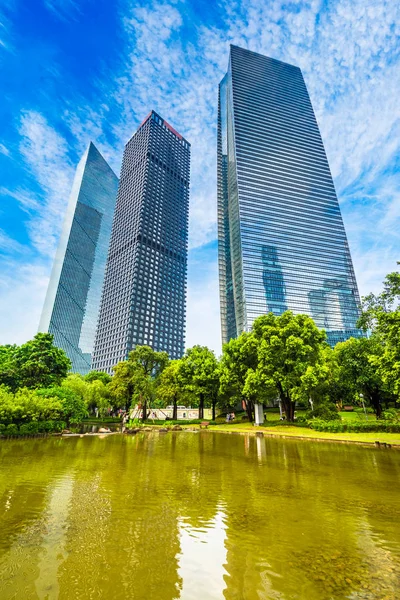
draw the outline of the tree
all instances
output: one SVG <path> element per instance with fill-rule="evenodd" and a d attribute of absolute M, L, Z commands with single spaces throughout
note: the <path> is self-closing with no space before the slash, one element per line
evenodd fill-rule
<path fill-rule="evenodd" d="M 105 385 L 109 384 L 112 380 L 112 378 L 108 373 L 99 371 L 90 371 L 90 372 L 86 374 L 83 378 L 85 382 L 91 383 L 94 381 L 100 381 Z"/>
<path fill-rule="evenodd" d="M 392 394 L 398 397 L 400 396 L 400 272 L 392 272 L 385 277 L 383 293 L 377 295 L 371 294 L 363 298 L 361 316 L 357 325 L 365 331 L 372 331 L 372 336 L 377 338 L 382 347 L 382 352 L 371 356 L 370 360 L 377 370 L 380 377 Z"/>
<path fill-rule="evenodd" d="M 309 316 L 301 314 L 295 316 L 291 311 L 287 311 L 280 316 L 276 316 L 271 313 L 257 318 L 253 324 L 253 332 L 258 344 L 258 366 L 253 378 L 259 388 L 263 386 L 266 393 L 271 394 L 277 394 L 280 398 L 287 420 L 293 422 L 296 401 L 308 402 L 310 392 L 316 387 L 324 376 L 324 357 L 323 350 L 326 346 L 326 335 L 324 331 L 318 329 L 314 322 Z"/>
<path fill-rule="evenodd" d="M 66 376 L 68 371 L 71 367 L 71 363 L 63 350 L 54 346 L 53 341 L 53 335 L 48 333 L 38 333 L 33 339 L 18 347 L 2 347 L 2 351 L 3 359 L 0 359 L 3 364 L 4 369 L 1 376 L 0 383 L 4 383 L 14 391 L 21 387 L 31 388 L 50 387 L 48 386 L 59 385 Z"/>
<path fill-rule="evenodd" d="M 131 405 L 133 396 L 137 400 L 138 404 L 142 409 L 142 420 L 145 421 L 147 417 L 147 407 L 153 396 L 156 383 L 160 374 L 168 363 L 168 354 L 165 352 L 157 352 L 148 346 L 138 346 L 135 350 L 131 351 L 127 361 L 121 362 L 114 367 L 114 375 L 109 386 L 110 391 L 117 397 L 125 399 L 127 408 Z"/>
<path fill-rule="evenodd" d="M 190 398 L 190 394 L 183 381 L 181 373 L 182 361 L 180 360 L 171 360 L 161 374 L 159 380 L 159 384 L 157 390 L 157 396 L 163 400 L 164 406 L 171 404 L 173 405 L 173 410 L 172 419 L 177 421 L 177 408 L 178 404 L 186 404 Z"/>
<path fill-rule="evenodd" d="M 387 393 L 384 382 L 375 363 L 379 361 L 383 354 L 384 350 L 377 335 L 370 338 L 351 338 L 348 340 L 337 344 L 334 350 L 339 365 L 341 369 L 340 375 L 342 380 L 346 382 L 357 394 L 363 394 L 364 399 L 370 404 L 379 419 L 382 412 L 382 402 L 385 398 Z"/>
<path fill-rule="evenodd" d="M 16 345 L 5 345 L 0 347 L 0 385 L 4 385 L 11 389 L 16 389 L 17 385 L 16 383 L 17 379 L 16 367 L 13 362 L 13 358 L 17 347 Z"/>
<path fill-rule="evenodd" d="M 213 420 L 215 417 L 215 411 L 218 398 L 219 388 L 219 375 L 218 362 L 213 351 L 203 346 L 197 345 L 192 348 L 187 350 L 184 356 L 181 360 L 180 375 L 181 380 L 187 391 L 193 393 L 198 401 L 199 409 L 199 419 L 203 419 L 205 402 L 209 402 L 212 407 Z"/>
<path fill-rule="evenodd" d="M 71 390 L 60 386 L 48 388 L 36 389 L 36 395 L 43 398 L 56 399 L 60 401 L 62 409 L 62 415 L 69 427 L 72 424 L 79 424 L 87 415 L 87 408 L 84 400 Z"/>
<path fill-rule="evenodd" d="M 251 333 L 244 332 L 238 338 L 232 339 L 224 345 L 223 350 L 220 367 L 220 391 L 222 395 L 235 401 L 245 402 L 246 410 L 249 421 L 254 421 L 254 404 L 262 393 L 257 384 L 255 377 L 256 370 L 258 365 L 258 342 L 255 336 Z"/>

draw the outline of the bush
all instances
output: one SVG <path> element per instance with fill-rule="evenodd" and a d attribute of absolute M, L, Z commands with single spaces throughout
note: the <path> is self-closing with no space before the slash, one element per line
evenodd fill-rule
<path fill-rule="evenodd" d="M 54 387 L 52 388 L 41 389 L 36 392 L 38 396 L 48 400 L 48 399 L 57 400 L 61 406 L 61 410 L 58 416 L 64 418 L 68 425 L 81 423 L 82 421 L 88 414 L 85 402 L 78 394 L 71 390 L 63 387 Z"/>
<path fill-rule="evenodd" d="M 338 412 L 334 406 L 325 404 L 318 405 L 314 410 L 308 410 L 305 414 L 305 419 L 308 420 L 319 419 L 327 422 L 330 421 L 340 421 L 341 418 Z"/>
<path fill-rule="evenodd" d="M 15 424 L 10 424 L 6 427 L 5 434 L 5 435 L 10 436 L 18 436 L 19 434 L 18 426 Z"/>
<path fill-rule="evenodd" d="M 19 428 L 20 434 L 21 435 L 34 435 L 38 433 L 39 431 L 39 427 L 37 422 L 33 421 L 32 422 L 26 423 L 21 424 Z"/>
<path fill-rule="evenodd" d="M 368 432 L 383 432 L 400 433 L 400 422 L 397 423 L 385 421 L 362 421 L 332 422 L 327 422 L 320 419 L 315 419 L 309 422 L 309 427 L 317 431 L 334 432 L 353 432 L 357 433 Z"/>
<path fill-rule="evenodd" d="M 374 414 L 374 411 L 372 407 L 368 406 L 369 407 L 365 407 L 365 411 L 364 412 L 364 408 L 362 407 L 354 407 L 354 412 L 360 414 L 365 414 L 366 411 L 367 414 Z"/>
<path fill-rule="evenodd" d="M 391 422 L 400 422 L 400 413 L 395 409 L 389 409 L 382 412 L 381 419 Z"/>

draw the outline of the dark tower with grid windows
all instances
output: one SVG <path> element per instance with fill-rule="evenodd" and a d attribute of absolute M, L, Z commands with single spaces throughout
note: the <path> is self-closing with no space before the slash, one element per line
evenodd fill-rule
<path fill-rule="evenodd" d="M 180 358 L 184 351 L 186 300 L 189 189 L 190 167 L 190 144 L 153 110 L 143 122 L 125 147 L 107 264 L 92 364 L 93 369 L 111 373 L 114 365 L 127 358 L 129 352 L 138 345 L 148 345 L 158 351 L 167 351 L 172 359 Z"/>

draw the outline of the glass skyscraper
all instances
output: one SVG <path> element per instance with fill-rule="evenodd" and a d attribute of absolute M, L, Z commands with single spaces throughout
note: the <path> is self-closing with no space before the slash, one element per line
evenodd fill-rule
<path fill-rule="evenodd" d="M 279 316 L 286 310 L 310 315 L 319 327 L 325 328 L 331 345 L 362 333 L 356 327 L 360 301 L 349 249 L 340 209 L 322 140 L 301 70 L 298 67 L 231 45 L 228 71 L 219 85 L 218 152 L 218 217 L 219 263 L 222 339 L 223 343 L 245 331 L 249 331 L 255 318 L 270 311 Z"/>
<path fill-rule="evenodd" d="M 157 351 L 167 351 L 172 359 L 181 357 L 184 351 L 186 296 L 190 156 L 190 144 L 153 110 L 142 123 L 125 148 L 123 159 L 114 220 L 107 263 L 106 274 L 92 365 L 94 369 L 111 373 L 114 365 L 127 358 L 130 351 L 138 345 L 148 345 Z"/>
<path fill-rule="evenodd" d="M 72 362 L 72 371 L 84 374 L 90 370 L 103 283 L 118 186 L 118 178 L 94 145 L 90 143 L 77 168 L 50 279 L 39 327 L 39 331 L 53 333 L 55 345 L 63 349 Z"/>

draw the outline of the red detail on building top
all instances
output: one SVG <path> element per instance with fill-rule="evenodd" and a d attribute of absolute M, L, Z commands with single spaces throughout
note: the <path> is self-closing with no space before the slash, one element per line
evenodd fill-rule
<path fill-rule="evenodd" d="M 171 125 L 164 120 L 164 125 L 175 135 L 180 139 L 182 139 L 182 135 L 177 132 Z"/>
<path fill-rule="evenodd" d="M 139 128 L 143 126 L 141 125 L 145 125 L 143 124 L 149 119 L 152 114 L 152 111 L 150 111 L 150 112 L 144 119 L 139 126 Z"/>

